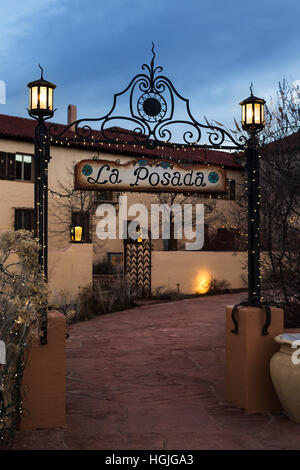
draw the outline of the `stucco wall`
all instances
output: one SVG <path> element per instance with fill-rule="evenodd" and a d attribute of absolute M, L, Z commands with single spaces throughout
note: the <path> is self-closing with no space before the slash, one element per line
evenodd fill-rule
<path fill-rule="evenodd" d="M 96 156 L 110 160 L 120 159 L 123 163 L 130 160 L 131 156 L 114 155 L 94 150 L 77 149 L 51 145 L 51 160 L 49 166 L 49 188 L 64 194 L 74 188 L 73 166 L 78 161 Z M 14 229 L 14 208 L 34 208 L 34 183 L 15 181 L 1 180 L 0 195 L 1 200 L 0 213 L 0 232 Z M 69 246 L 70 237 L 69 228 L 71 221 L 71 211 L 62 209 L 67 199 L 60 199 L 53 195 L 49 194 L 49 249 L 58 249 Z M 94 260 L 102 259 L 108 252 L 123 252 L 123 240 L 108 240 L 102 241 L 97 239 L 95 228 L 99 218 L 94 215 L 92 222 L 92 237 L 94 248 Z M 210 204 L 216 204 L 216 210 L 207 216 L 205 222 L 216 227 L 221 225 L 222 221 L 217 221 L 217 211 L 224 216 L 231 211 L 236 202 L 227 200 L 212 200 Z M 0 139 L 0 150 L 14 153 L 18 152 L 32 155 L 34 149 L 33 143 L 4 139 Z M 128 195 L 128 207 L 134 203 L 143 203 L 149 207 L 151 203 L 159 203 L 158 196 L 154 194 L 136 193 L 122 193 Z M 239 183 L 243 180 L 242 172 L 238 169 L 226 169 L 227 177 L 234 179 Z M 154 249 L 162 249 L 163 245 L 161 240 L 153 240 Z M 207 204 L 209 200 L 200 197 L 199 201 Z M 180 151 L 177 158 L 181 159 Z"/>
<path fill-rule="evenodd" d="M 180 292 L 188 294 L 195 293 L 200 283 L 210 278 L 214 278 L 218 280 L 227 280 L 232 288 L 241 288 L 245 287 L 241 276 L 245 276 L 246 272 L 243 268 L 246 258 L 246 254 L 242 252 L 235 253 L 233 252 L 213 252 L 191 251 L 187 252 L 181 251 L 174 252 L 152 251 L 152 292 L 154 293 L 157 288 L 162 287 L 162 290 L 177 290 L 177 283 L 179 283 Z"/>
<path fill-rule="evenodd" d="M 99 219 L 94 215 L 92 235 L 93 244 L 71 245 L 70 241 L 69 226 L 71 222 L 71 211 L 63 212 L 62 205 L 67 199 L 60 199 L 53 195 L 49 194 L 49 285 L 52 292 L 50 301 L 54 300 L 60 290 L 67 290 L 70 296 L 76 296 L 78 292 L 78 287 L 90 283 L 92 279 L 92 257 L 95 261 L 103 258 L 107 252 L 123 252 L 123 240 L 98 240 L 94 229 Z M 193 292 L 196 286 L 198 274 L 205 272 L 217 279 L 226 279 L 233 288 L 243 286 L 241 278 L 242 268 L 240 261 L 243 255 L 226 252 L 187 252 L 183 251 L 173 252 L 154 251 L 152 257 L 152 288 L 163 286 L 168 289 L 176 289 L 179 282 L 181 292 Z M 74 164 L 81 160 L 95 156 L 112 160 L 119 159 L 124 162 L 130 160 L 130 156 L 115 155 L 94 151 L 52 145 L 51 150 L 52 158 L 49 165 L 49 188 L 64 193 L 73 189 L 74 185 L 73 170 Z M 34 183 L 15 181 L 1 180 L 0 191 L 1 202 L 0 209 L 0 232 L 14 229 L 14 208 L 34 208 Z M 215 206 L 205 220 L 213 229 L 221 225 L 222 221 L 218 220 L 218 212 L 226 218 L 234 206 L 236 202 L 225 200 L 213 200 L 209 203 Z M 33 143 L 17 141 L 6 139 L 0 139 L 0 147 L 2 151 L 32 154 L 34 150 Z M 130 193 L 125 193 L 128 197 L 128 208 L 132 203 L 141 202 L 149 207 L 151 203 L 159 203 L 157 195 Z M 227 177 L 235 179 L 237 183 L 242 181 L 242 172 L 238 169 L 226 169 Z M 163 246 L 162 240 L 152 240 L 154 250 L 161 250 Z M 207 204 L 209 200 L 199 197 L 199 201 Z M 182 155 L 178 151 L 178 159 Z"/>
<path fill-rule="evenodd" d="M 92 263 L 93 249 L 92 244 L 69 244 L 67 247 L 61 250 L 50 250 L 48 255 L 49 261 L 48 273 L 50 294 L 49 298 L 50 302 L 58 301 L 61 296 L 62 291 L 65 291 L 67 302 L 78 295 L 78 288 L 90 284 L 92 281 Z"/>

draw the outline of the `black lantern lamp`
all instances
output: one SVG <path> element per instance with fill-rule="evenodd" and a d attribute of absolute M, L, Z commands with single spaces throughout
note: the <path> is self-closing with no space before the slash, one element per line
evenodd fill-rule
<path fill-rule="evenodd" d="M 31 82 L 27 85 L 30 89 L 29 112 L 30 115 L 38 117 L 52 117 L 54 113 L 53 104 L 53 91 L 57 86 L 43 79 L 43 68 L 39 65 L 41 72 L 41 79 Z"/>
<path fill-rule="evenodd" d="M 82 241 L 83 230 L 83 226 L 77 225 L 71 225 L 70 228 L 71 242 L 74 243 L 81 243 Z"/>
<path fill-rule="evenodd" d="M 252 87 L 252 82 L 250 88 L 251 93 L 250 97 L 242 101 L 240 104 L 242 108 L 242 126 L 246 131 L 251 132 L 262 130 L 265 125 L 264 114 L 264 110 L 265 100 L 257 97 L 253 96 Z"/>

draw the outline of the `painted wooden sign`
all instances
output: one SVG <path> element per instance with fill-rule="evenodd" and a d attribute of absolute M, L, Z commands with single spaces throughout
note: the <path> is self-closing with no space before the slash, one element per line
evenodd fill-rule
<path fill-rule="evenodd" d="M 77 163 L 75 167 L 75 189 L 109 191 L 128 191 L 151 192 L 177 192 L 188 193 L 221 192 L 226 191 L 226 174 L 225 170 L 217 166 L 199 165 L 192 165 L 188 167 L 172 161 L 140 159 L 123 163 L 106 160 L 84 160 Z"/>

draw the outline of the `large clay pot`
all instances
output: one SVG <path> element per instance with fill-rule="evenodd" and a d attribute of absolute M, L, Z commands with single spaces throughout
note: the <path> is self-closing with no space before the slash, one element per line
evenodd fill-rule
<path fill-rule="evenodd" d="M 282 334 L 275 337 L 275 341 L 280 344 L 280 350 L 272 356 L 270 363 L 270 371 L 273 384 L 276 392 L 284 410 L 292 421 L 300 423 L 300 354 L 299 350 L 300 344 L 300 334 Z M 294 342 L 298 340 L 298 345 Z"/>

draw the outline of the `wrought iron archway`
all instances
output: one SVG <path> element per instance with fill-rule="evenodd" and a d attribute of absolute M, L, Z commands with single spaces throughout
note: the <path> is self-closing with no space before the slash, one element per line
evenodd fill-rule
<path fill-rule="evenodd" d="M 112 109 L 106 114 L 98 118 L 86 118 L 77 120 L 62 129 L 55 124 L 49 125 L 49 137 L 55 140 L 64 138 L 69 142 L 113 143 L 131 145 L 144 145 L 149 149 L 166 144 L 173 143 L 174 126 L 182 132 L 182 144 L 199 148 L 205 148 L 243 150 L 247 142 L 246 137 L 240 136 L 237 140 L 225 129 L 214 125 L 200 123 L 195 119 L 190 110 L 189 100 L 180 95 L 169 78 L 160 74 L 164 68 L 160 66 L 155 66 L 155 58 L 154 45 L 152 42 L 152 59 L 150 65 L 143 63 L 142 68 L 146 73 L 137 74 L 123 91 L 114 94 Z M 128 104 L 129 114 L 117 114 L 119 98 L 128 95 Z M 113 124 L 123 122 L 126 130 L 129 124 L 133 125 L 132 132 L 129 139 L 125 139 L 121 129 Z M 177 101 L 185 104 L 185 119 L 176 119 Z M 65 137 L 67 132 L 75 128 L 75 137 Z M 94 130 L 91 126 L 92 123 L 99 123 L 99 128 Z M 95 136 L 95 130 L 101 131 L 101 137 Z M 207 135 L 208 143 L 203 143 L 203 135 Z"/>
<path fill-rule="evenodd" d="M 57 143 L 77 144 L 90 142 L 95 145 L 104 143 L 117 145 L 144 146 L 149 149 L 163 148 L 168 145 L 229 150 L 246 151 L 246 166 L 248 174 L 248 301 L 244 304 L 253 305 L 261 305 L 260 288 L 259 193 L 259 165 L 258 152 L 259 146 L 255 128 L 251 130 L 248 140 L 243 134 L 237 139 L 225 129 L 209 123 L 203 124 L 197 121 L 190 111 L 189 100 L 180 95 L 169 78 L 161 74 L 163 68 L 155 65 L 155 53 L 153 44 L 152 49 L 152 59 L 150 65 L 142 64 L 143 73 L 137 74 L 124 90 L 114 95 L 112 109 L 106 114 L 97 118 L 79 119 L 68 125 L 64 126 L 54 124 L 46 125 L 45 120 L 49 118 L 42 116 L 37 117 L 29 111 L 30 116 L 38 120 L 35 132 L 35 155 L 36 161 L 35 186 L 35 207 L 36 229 L 40 244 L 40 263 L 47 280 L 47 250 L 48 184 L 47 171 L 50 158 L 50 146 L 53 141 Z M 117 114 L 119 99 L 127 94 L 129 114 Z M 178 119 L 176 111 L 177 101 L 185 104 L 185 117 Z M 173 143 L 174 129 L 180 130 L 182 143 Z M 121 122 L 132 126 L 131 132 L 127 133 L 121 128 L 114 125 Z M 44 334 L 42 342 L 46 343 L 46 324 L 47 312 L 45 312 Z M 238 334 L 238 326 L 233 312 L 233 320 L 236 326 L 234 333 Z M 95 129 L 91 128 L 92 123 L 99 123 L 99 128 Z M 204 143 L 204 135 L 208 141 Z M 267 328 L 262 333 L 266 334 Z"/>

